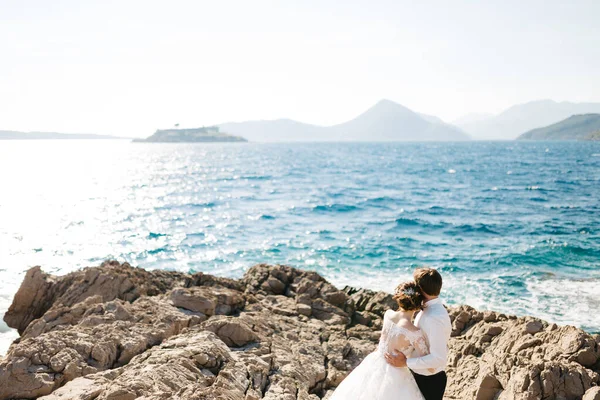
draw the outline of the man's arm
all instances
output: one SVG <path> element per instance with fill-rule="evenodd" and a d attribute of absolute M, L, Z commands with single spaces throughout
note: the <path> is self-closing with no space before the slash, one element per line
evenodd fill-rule
<path fill-rule="evenodd" d="M 448 349 L 447 348 L 447 343 L 450 337 L 450 331 L 448 326 L 438 319 L 433 318 L 425 324 L 421 323 L 421 327 L 427 335 L 429 343 L 429 354 L 415 358 L 411 358 L 406 361 L 406 365 L 412 370 L 421 370 L 442 368 L 446 366 Z"/>

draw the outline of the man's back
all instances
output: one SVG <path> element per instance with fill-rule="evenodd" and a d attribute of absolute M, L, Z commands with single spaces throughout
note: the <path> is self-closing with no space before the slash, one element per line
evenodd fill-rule
<path fill-rule="evenodd" d="M 427 302 L 424 306 L 424 309 L 417 316 L 414 323 L 422 330 L 427 340 L 429 348 L 429 355 L 412 360 L 406 364 L 415 372 L 422 375 L 433 375 L 444 370 L 446 365 L 448 352 L 447 345 L 450 338 L 451 330 L 451 322 L 447 311 L 443 305 L 441 299 L 437 298 Z"/>

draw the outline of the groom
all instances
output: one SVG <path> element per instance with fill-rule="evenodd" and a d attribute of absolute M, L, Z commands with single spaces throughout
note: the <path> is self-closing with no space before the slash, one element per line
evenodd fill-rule
<path fill-rule="evenodd" d="M 448 351 L 447 347 L 451 332 L 451 324 L 449 316 L 439 297 L 442 286 L 442 278 L 437 270 L 430 268 L 420 268 L 415 270 L 413 276 L 424 298 L 423 310 L 415 317 L 415 325 L 421 329 L 427 339 L 430 354 L 420 357 L 407 359 L 403 353 L 393 354 L 387 353 L 385 357 L 388 363 L 396 367 L 408 367 L 412 372 L 418 386 L 426 400 L 443 400 L 447 379 L 445 371 Z"/>

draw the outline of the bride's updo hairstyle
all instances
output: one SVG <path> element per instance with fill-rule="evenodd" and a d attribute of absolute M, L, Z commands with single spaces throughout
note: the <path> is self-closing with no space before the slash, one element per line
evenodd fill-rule
<path fill-rule="evenodd" d="M 423 298 L 418 287 L 416 283 L 411 281 L 399 284 L 396 288 L 393 297 L 398 304 L 401 309 L 407 311 L 411 311 L 418 310 L 422 308 L 422 304 Z"/>

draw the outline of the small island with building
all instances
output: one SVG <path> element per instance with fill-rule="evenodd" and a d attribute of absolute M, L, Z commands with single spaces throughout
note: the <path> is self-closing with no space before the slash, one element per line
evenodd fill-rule
<path fill-rule="evenodd" d="M 247 142 L 247 139 L 221 132 L 218 126 L 209 126 L 211 127 L 206 127 L 186 129 L 172 129 L 158 130 L 151 136 L 145 139 L 134 139 L 134 142 L 159 143 L 192 143 L 201 142 L 205 143 L 216 142 Z"/>

